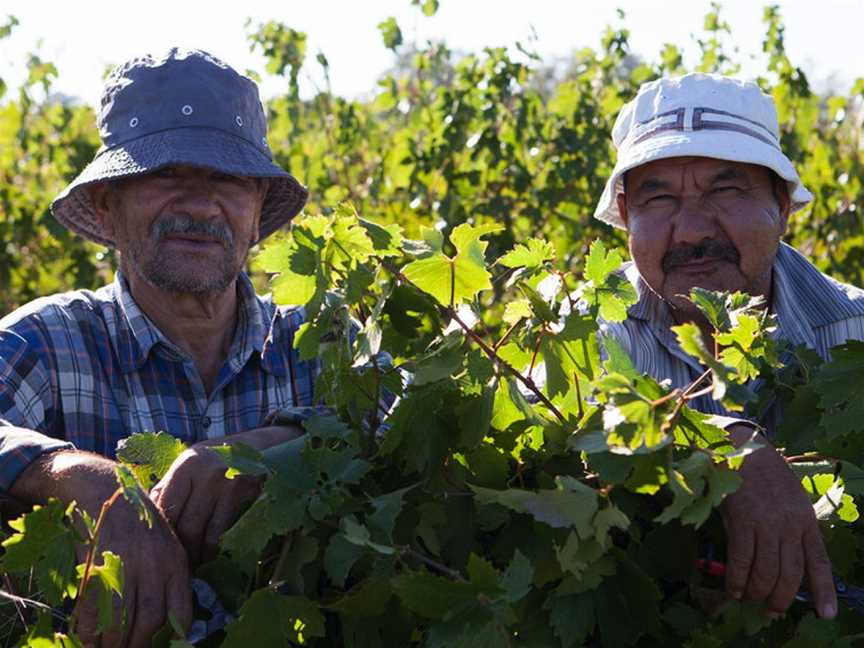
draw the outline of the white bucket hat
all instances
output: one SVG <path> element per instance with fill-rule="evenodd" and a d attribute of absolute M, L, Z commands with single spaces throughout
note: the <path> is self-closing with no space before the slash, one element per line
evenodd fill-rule
<path fill-rule="evenodd" d="M 803 185 L 792 163 L 780 148 L 778 118 L 773 99 L 763 93 L 756 84 L 718 75 L 690 74 L 680 77 L 659 79 L 641 86 L 636 97 L 623 107 L 612 130 L 613 143 L 618 153 L 616 165 L 606 185 L 593 216 L 618 228 L 626 227 L 618 211 L 616 196 L 623 191 L 623 175 L 628 170 L 658 159 L 688 156 L 706 157 L 762 165 L 774 171 L 788 183 L 792 211 L 802 208 L 812 199 L 812 195 Z"/>

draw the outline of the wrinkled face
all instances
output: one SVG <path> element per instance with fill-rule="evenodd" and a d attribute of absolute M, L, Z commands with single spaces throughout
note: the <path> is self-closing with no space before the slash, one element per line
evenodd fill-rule
<path fill-rule="evenodd" d="M 655 161 L 633 169 L 627 173 L 625 193 L 618 196 L 618 206 L 627 227 L 631 255 L 642 277 L 652 289 L 687 317 L 693 317 L 697 311 L 682 295 L 688 295 L 693 286 L 718 291 L 741 291 L 766 297 L 770 294 L 771 267 L 787 222 L 789 207 L 786 190 L 774 188 L 771 171 L 762 166 L 698 157 L 681 157 Z"/>
<path fill-rule="evenodd" d="M 121 256 L 124 272 L 134 272 L 153 286 L 166 292 L 199 295 L 216 294 L 226 289 L 239 276 L 250 247 L 257 239 L 260 216 L 266 185 L 253 178 L 240 177 L 202 168 L 178 165 L 163 168 L 149 174 L 127 178 L 95 190 L 93 194 L 96 211 L 107 231 L 112 233 Z"/>

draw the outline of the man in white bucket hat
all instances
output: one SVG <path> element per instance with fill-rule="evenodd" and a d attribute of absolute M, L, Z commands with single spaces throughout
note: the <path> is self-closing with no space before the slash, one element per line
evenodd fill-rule
<path fill-rule="evenodd" d="M 627 232 L 633 263 L 624 271 L 640 296 L 625 322 L 608 324 L 609 332 L 624 345 L 641 371 L 680 387 L 692 383 L 705 369 L 681 349 L 669 327 L 682 322 L 696 322 L 707 334 L 708 324 L 686 296 L 695 287 L 763 296 L 776 317 L 780 335 L 794 346 L 804 345 L 827 357 L 830 348 L 851 338 L 864 339 L 864 292 L 824 276 L 795 250 L 781 242 L 790 213 L 805 206 L 812 198 L 780 146 L 777 114 L 773 101 L 754 84 L 715 75 L 692 74 L 646 83 L 620 113 L 612 132 L 618 160 L 596 209 L 595 217 Z M 742 468 L 743 486 L 725 501 L 722 510 L 728 538 L 726 586 L 729 595 L 763 601 L 769 613 L 780 614 L 791 604 L 805 576 L 819 615 L 827 619 L 836 615 L 836 598 L 831 568 L 808 497 L 779 454 L 769 446 L 749 455 Z M 694 403 L 699 410 L 714 414 L 727 414 L 719 403 L 705 395 Z M 752 435 L 752 427 L 739 424 L 729 426 L 730 438 L 739 443 Z"/>

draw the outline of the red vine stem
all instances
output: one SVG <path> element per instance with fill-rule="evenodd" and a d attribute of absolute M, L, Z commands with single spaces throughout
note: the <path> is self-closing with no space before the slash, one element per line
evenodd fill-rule
<path fill-rule="evenodd" d="M 509 337 L 524 320 L 524 318 L 520 318 L 512 324 L 501 338 L 493 345 L 492 349 L 496 351 L 504 344 Z"/>
<path fill-rule="evenodd" d="M 81 605 L 83 600 L 87 585 L 91 576 L 92 568 L 98 546 L 98 538 L 106 513 L 117 500 L 123 492 L 123 487 L 119 486 L 114 492 L 101 506 L 99 515 L 89 540 L 89 545 L 83 575 L 79 585 L 77 599 L 75 605 L 71 614 L 69 624 L 70 629 L 74 634 L 77 623 Z"/>
<path fill-rule="evenodd" d="M 511 374 L 540 400 L 556 417 L 563 424 L 567 425 L 567 420 L 563 415 L 545 395 L 541 391 L 531 377 L 525 377 L 511 365 L 501 358 L 488 344 L 460 319 L 457 313 L 453 309 L 449 309 L 449 314 L 455 322 L 456 321 L 470 339 L 476 344 L 494 361 Z"/>

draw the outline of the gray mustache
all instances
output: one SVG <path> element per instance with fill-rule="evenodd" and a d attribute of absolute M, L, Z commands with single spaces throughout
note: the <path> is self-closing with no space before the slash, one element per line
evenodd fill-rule
<path fill-rule="evenodd" d="M 157 240 L 161 239 L 170 234 L 198 234 L 219 240 L 227 246 L 233 245 L 234 240 L 233 233 L 227 225 L 208 221 L 200 221 L 184 216 L 167 216 L 157 221 L 153 229 L 153 234 Z"/>
<path fill-rule="evenodd" d="M 680 265 L 696 260 L 708 260 L 729 261 L 736 264 L 740 261 L 740 254 L 733 245 L 712 240 L 707 240 L 696 245 L 690 245 L 680 246 L 668 251 L 662 259 L 662 267 L 665 273 Z"/>

